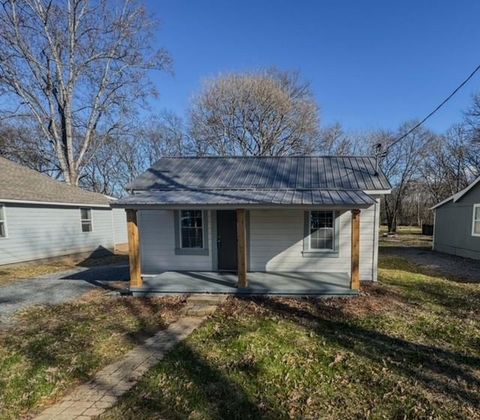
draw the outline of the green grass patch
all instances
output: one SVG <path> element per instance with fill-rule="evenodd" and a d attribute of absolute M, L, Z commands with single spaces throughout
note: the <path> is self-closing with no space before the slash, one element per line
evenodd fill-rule
<path fill-rule="evenodd" d="M 179 345 L 104 417 L 110 419 L 154 419 L 293 418 L 480 418 L 480 327 L 479 323 L 480 285 L 453 283 L 398 258 L 381 259 L 380 284 L 365 287 L 360 297 L 351 299 L 309 300 L 283 299 L 231 299 L 206 323 L 184 342 Z"/>
<path fill-rule="evenodd" d="M 8 329 L 0 331 L 0 418 L 15 419 L 57 399 L 75 385 L 91 378 L 97 370 L 118 359 L 145 338 L 164 328 L 177 317 L 177 313 L 183 302 L 178 298 L 133 299 L 109 296 L 102 292 L 96 291 L 87 295 L 81 300 L 60 305 L 31 308 L 22 313 L 15 325 Z"/>

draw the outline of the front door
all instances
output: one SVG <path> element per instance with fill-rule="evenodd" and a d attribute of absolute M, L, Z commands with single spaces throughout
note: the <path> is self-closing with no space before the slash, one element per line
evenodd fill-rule
<path fill-rule="evenodd" d="M 218 271 L 237 271 L 237 239 L 236 216 L 235 210 L 219 210 L 217 213 L 217 239 Z"/>

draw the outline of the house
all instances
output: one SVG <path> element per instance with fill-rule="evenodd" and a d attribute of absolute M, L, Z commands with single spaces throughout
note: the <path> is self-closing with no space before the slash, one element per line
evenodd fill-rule
<path fill-rule="evenodd" d="M 359 288 L 360 281 L 375 281 L 377 276 L 378 240 L 380 198 L 392 188 L 383 173 L 377 172 L 375 159 L 370 157 L 189 157 L 185 158 L 163 158 L 127 186 L 129 195 L 113 205 L 127 210 L 131 275 L 130 289 L 134 294 L 188 292 L 308 294 L 347 294 Z"/>
<path fill-rule="evenodd" d="M 464 189 L 439 203 L 431 209 L 434 211 L 434 222 L 433 249 L 437 251 L 476 259 L 480 259 L 480 176 L 477 179 Z"/>
<path fill-rule="evenodd" d="M 105 248 L 111 250 L 118 244 L 127 242 L 126 223 L 125 212 L 120 209 L 111 209 L 110 204 L 111 198 L 104 195 L 87 191 L 55 180 L 48 176 L 20 165 L 4 158 L 0 157 L 0 265 L 87 252 Z"/>

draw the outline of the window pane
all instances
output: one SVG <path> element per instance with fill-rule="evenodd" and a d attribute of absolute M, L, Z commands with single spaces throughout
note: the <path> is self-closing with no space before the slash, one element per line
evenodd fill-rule
<path fill-rule="evenodd" d="M 182 248 L 202 248 L 203 244 L 202 237 L 202 228 L 182 228 Z"/>
<path fill-rule="evenodd" d="M 477 222 L 478 219 L 480 222 L 480 206 L 479 206 L 475 208 L 475 214 L 474 218 Z"/>
<path fill-rule="evenodd" d="M 4 207 L 2 206 L 0 206 L 0 221 L 4 221 Z"/>
<path fill-rule="evenodd" d="M 329 211 L 312 211 L 310 218 L 310 245 L 311 249 L 333 249 L 334 239 L 334 213 Z"/>
<path fill-rule="evenodd" d="M 203 229 L 202 210 L 182 210 L 180 215 L 181 217 L 181 248 L 203 248 Z"/>
<path fill-rule="evenodd" d="M 0 221 L 0 237 L 6 237 L 5 226 L 4 222 L 2 221 Z"/>
<path fill-rule="evenodd" d="M 81 209 L 81 219 L 85 220 L 89 220 L 90 218 L 90 209 Z"/>
<path fill-rule="evenodd" d="M 199 210 L 189 210 L 185 211 L 181 211 L 181 226 L 184 227 L 202 227 L 202 212 Z"/>
<path fill-rule="evenodd" d="M 475 234 L 479 234 L 480 236 L 480 221 L 475 221 L 474 224 L 474 232 Z"/>
<path fill-rule="evenodd" d="M 92 226 L 91 222 L 87 221 L 88 222 L 82 222 L 82 232 L 91 232 L 92 230 Z"/>

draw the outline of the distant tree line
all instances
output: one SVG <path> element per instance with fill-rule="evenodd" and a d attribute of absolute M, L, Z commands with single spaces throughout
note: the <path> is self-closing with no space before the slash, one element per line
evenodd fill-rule
<path fill-rule="evenodd" d="M 253 156 L 316 155 L 371 155 L 379 143 L 386 152 L 380 165 L 392 184 L 392 194 L 385 198 L 382 215 L 390 231 L 395 231 L 398 224 L 419 225 L 432 222 L 431 206 L 460 190 L 480 174 L 480 94 L 476 95 L 461 121 L 444 133 L 435 133 L 423 127 L 418 128 L 397 144 L 391 145 L 417 122 L 402 122 L 397 130 L 380 130 L 356 133 L 345 131 L 340 123 L 321 127 L 318 106 L 309 84 L 302 80 L 298 72 L 281 71 L 274 68 L 248 72 L 227 73 L 207 80 L 191 101 L 185 120 L 170 112 L 152 114 L 147 101 L 158 92 L 148 79 L 148 71 L 170 71 L 171 57 L 164 49 L 154 48 L 152 34 L 159 24 L 135 0 L 89 2 L 85 0 L 5 0 L 0 9 L 0 154 L 65 182 L 109 195 L 122 195 L 124 185 L 162 156 L 235 155 Z"/>

